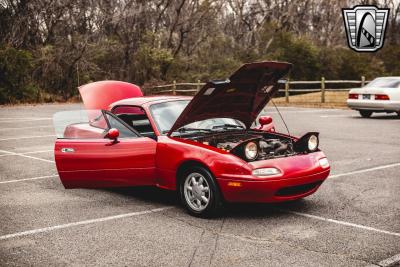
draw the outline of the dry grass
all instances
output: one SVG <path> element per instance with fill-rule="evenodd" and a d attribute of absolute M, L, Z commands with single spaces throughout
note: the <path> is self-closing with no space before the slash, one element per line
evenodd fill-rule
<path fill-rule="evenodd" d="M 274 101 L 277 105 L 282 106 L 293 106 L 310 107 L 333 108 L 347 108 L 346 104 L 346 100 L 348 96 L 348 91 L 327 91 L 325 94 L 325 103 L 321 103 L 321 92 L 308 93 L 299 95 L 289 96 L 289 103 L 286 104 L 285 97 L 274 98 Z"/>

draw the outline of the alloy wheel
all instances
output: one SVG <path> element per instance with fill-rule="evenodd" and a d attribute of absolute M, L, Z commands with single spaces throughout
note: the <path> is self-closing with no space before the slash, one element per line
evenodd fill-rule
<path fill-rule="evenodd" d="M 211 191 L 209 185 L 207 181 L 203 175 L 199 173 L 191 173 L 185 178 L 184 187 L 184 194 L 185 200 L 191 209 L 195 211 L 200 212 L 206 209 L 210 201 L 211 197 Z"/>

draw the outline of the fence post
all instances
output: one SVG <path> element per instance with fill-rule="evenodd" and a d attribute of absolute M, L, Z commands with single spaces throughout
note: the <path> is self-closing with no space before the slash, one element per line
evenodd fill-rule
<path fill-rule="evenodd" d="M 173 81 L 172 94 L 175 95 L 176 95 L 176 80 Z"/>
<path fill-rule="evenodd" d="M 364 87 L 365 85 L 365 76 L 361 76 L 361 87 Z"/>
<path fill-rule="evenodd" d="M 321 77 L 321 103 L 325 103 L 325 78 L 323 77 Z"/>
<path fill-rule="evenodd" d="M 200 80 L 197 80 L 197 85 L 196 88 L 198 92 L 200 89 Z"/>
<path fill-rule="evenodd" d="M 286 81 L 285 86 L 285 99 L 286 103 L 289 103 L 289 81 L 290 83 L 289 79 L 289 77 Z"/>

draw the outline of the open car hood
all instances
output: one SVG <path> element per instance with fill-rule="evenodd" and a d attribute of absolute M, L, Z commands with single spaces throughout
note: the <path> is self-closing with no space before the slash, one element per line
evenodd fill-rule
<path fill-rule="evenodd" d="M 248 129 L 256 118 L 278 89 L 277 81 L 288 73 L 293 64 L 282 62 L 271 62 L 265 61 L 245 64 L 242 66 L 226 80 L 220 81 L 210 81 L 197 93 L 178 118 L 168 134 L 169 136 L 176 130 L 190 123 L 207 119 L 216 118 L 231 118 L 239 120 L 245 124 Z"/>
<path fill-rule="evenodd" d="M 101 109 L 108 110 L 109 106 L 116 101 L 128 98 L 144 96 L 140 88 L 140 87 L 130 83 L 118 81 L 99 81 L 84 85 L 79 87 L 79 91 L 86 109 L 90 110 Z"/>

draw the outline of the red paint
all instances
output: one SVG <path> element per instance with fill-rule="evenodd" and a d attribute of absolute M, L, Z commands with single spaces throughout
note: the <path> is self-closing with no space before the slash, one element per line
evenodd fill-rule
<path fill-rule="evenodd" d="M 215 177 L 225 200 L 235 202 L 270 202 L 291 200 L 304 197 L 316 191 L 317 187 L 303 194 L 282 197 L 274 194 L 281 188 L 320 181 L 324 181 L 329 175 L 329 169 L 323 169 L 319 164 L 318 160 L 325 157 L 322 152 L 318 152 L 284 158 L 280 158 L 249 163 L 223 150 L 189 140 L 164 136 L 158 136 L 158 142 L 148 138 L 118 139 L 117 144 L 108 139 L 86 140 L 73 140 L 61 139 L 57 140 L 55 148 L 55 156 L 60 177 L 65 187 L 70 188 L 82 187 L 87 188 L 112 187 L 142 185 L 152 185 L 171 190 L 176 190 L 176 179 L 177 171 L 185 162 L 192 161 L 207 167 Z M 275 167 L 281 170 L 282 176 L 273 178 L 261 178 L 251 175 L 253 168 Z M 74 148 L 74 153 L 61 153 L 62 148 Z M 228 186 L 228 182 L 241 182 L 241 187 Z"/>
<path fill-rule="evenodd" d="M 117 142 L 109 139 L 57 139 L 55 146 L 55 158 L 58 172 L 63 185 L 67 188 L 94 188 L 144 185 L 154 185 L 155 175 L 155 157 L 157 144 L 154 140 L 144 137 L 129 139 L 119 138 Z M 71 152 L 62 152 L 62 148 L 74 150 Z"/>
<path fill-rule="evenodd" d="M 106 136 L 107 138 L 112 139 L 117 139 L 119 136 L 119 130 L 115 128 L 111 128 L 108 132 Z"/>
<path fill-rule="evenodd" d="M 87 110 L 94 109 L 107 109 L 109 105 L 119 100 L 129 98 L 135 97 L 139 97 L 143 96 L 141 89 L 137 86 L 133 84 L 128 83 L 119 81 L 100 81 L 87 84 L 79 87 L 79 91 L 86 108 Z"/>
<path fill-rule="evenodd" d="M 124 113 L 147 114 L 158 141 L 145 137 L 115 139 L 117 135 L 113 129 L 109 130 L 107 135 L 115 140 L 104 138 L 106 129 L 92 127 L 88 124 L 70 125 L 66 130 L 64 136 L 71 139 L 57 139 L 55 146 L 55 159 L 60 178 L 66 188 L 94 188 L 145 185 L 152 185 L 171 190 L 176 190 L 178 170 L 188 162 L 200 164 L 209 169 L 215 178 L 225 200 L 233 202 L 272 202 L 292 200 L 304 197 L 316 191 L 321 183 L 328 177 L 330 168 L 322 168 L 319 163 L 319 159 L 325 158 L 324 152 L 319 152 L 253 162 L 249 163 L 221 149 L 193 141 L 169 136 L 160 135 L 149 110 L 150 106 L 155 103 L 190 98 L 186 97 L 166 96 L 126 98 L 131 97 L 133 92 L 139 93 L 134 85 L 116 82 L 101 82 L 83 86 L 80 90 L 87 107 L 107 109 L 118 114 Z M 189 108 L 182 113 L 174 127 L 199 119 L 214 116 L 241 119 L 248 127 L 254 120 L 269 99 L 260 87 L 251 90 L 254 98 L 249 109 L 245 110 L 241 109 L 240 98 L 246 96 L 244 84 L 251 85 L 258 78 L 263 81 L 262 85 L 269 85 L 268 79 L 276 81 L 278 76 L 259 75 L 272 66 L 278 68 L 280 74 L 288 72 L 289 64 L 270 63 L 248 64 L 241 68 L 229 78 L 235 84 L 234 91 L 230 91 L 236 100 L 229 103 L 233 98 L 224 98 L 223 94 L 212 101 L 209 111 L 203 110 L 204 106 L 197 106 L 205 99 L 196 98 L 188 104 Z M 252 170 L 266 167 L 274 167 L 281 171 L 280 175 L 260 178 L 252 175 Z M 265 118 L 260 121 L 262 130 L 275 131 L 271 120 Z M 293 187 L 297 192 L 281 194 L 283 192 L 292 192 Z M 204 93 L 208 87 L 204 88 L 200 92 Z M 312 183 L 313 187 L 303 187 Z M 112 88 L 117 88 L 115 95 Z M 108 93 L 104 98 L 103 92 Z M 100 85 L 97 89 L 94 84 Z"/>
<path fill-rule="evenodd" d="M 272 117 L 268 116 L 260 116 L 259 121 L 259 123 L 263 126 L 269 124 L 271 124 L 273 120 Z"/>
<path fill-rule="evenodd" d="M 268 132 L 275 132 L 275 128 L 274 126 L 272 117 L 268 116 L 260 116 L 259 119 L 260 126 L 258 127 L 257 128 L 257 129 Z"/>
<path fill-rule="evenodd" d="M 104 137 L 104 129 L 90 126 L 87 122 L 83 124 L 78 124 L 68 125 L 66 128 L 64 132 L 64 138 L 77 139 L 91 139 L 98 138 L 100 139 Z"/>
<path fill-rule="evenodd" d="M 188 160 L 197 162 L 207 167 L 216 178 L 217 182 L 226 201 L 235 202 L 274 202 L 291 200 L 304 197 L 318 190 L 315 188 L 302 194 L 287 196 L 276 196 L 275 193 L 280 189 L 287 187 L 316 182 L 318 181 L 322 182 L 328 177 L 330 169 L 323 169 L 319 164 L 318 160 L 325 157 L 324 152 L 318 152 L 290 157 L 259 161 L 248 163 L 225 151 L 199 143 L 187 140 L 162 136 L 159 139 L 156 158 L 156 164 L 158 173 L 157 184 L 162 187 L 173 190 L 176 189 L 176 172 L 179 167 Z M 281 170 L 282 175 L 274 178 L 263 178 L 252 176 L 252 170 L 263 167 L 274 167 Z M 243 185 L 239 187 L 227 186 L 229 182 L 239 182 Z"/>

